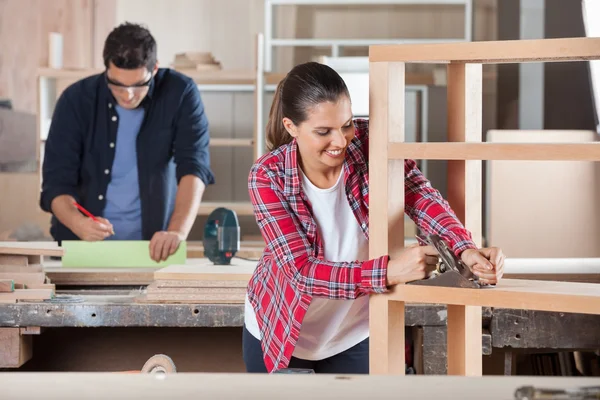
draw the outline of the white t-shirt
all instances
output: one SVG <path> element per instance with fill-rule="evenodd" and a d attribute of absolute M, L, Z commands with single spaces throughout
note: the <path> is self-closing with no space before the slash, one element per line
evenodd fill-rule
<path fill-rule="evenodd" d="M 300 334 L 293 355 L 297 358 L 309 360 L 320 360 L 340 353 L 369 337 L 369 296 L 363 296 L 353 300 L 336 300 L 314 295 L 303 321 Z M 343 168 L 338 180 L 332 188 L 321 189 L 313 185 L 300 170 L 304 191 L 312 206 L 313 214 L 323 242 L 325 259 L 329 261 L 361 261 L 368 260 L 368 243 L 350 207 L 346 196 L 344 184 L 344 173 Z M 245 310 L 245 324 L 250 333 L 257 338 L 261 337 L 253 309 L 246 295 Z"/>

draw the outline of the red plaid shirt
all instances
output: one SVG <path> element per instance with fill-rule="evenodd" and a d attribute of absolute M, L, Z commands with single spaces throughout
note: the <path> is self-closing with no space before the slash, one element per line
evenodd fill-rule
<path fill-rule="evenodd" d="M 263 156 L 254 163 L 249 175 L 249 192 L 256 220 L 267 245 L 248 286 L 248 295 L 255 312 L 262 339 L 262 344 L 265 364 L 269 372 L 287 367 L 299 336 L 302 322 L 313 296 L 319 296 L 334 299 L 352 299 L 373 293 L 386 292 L 387 256 L 365 261 L 332 262 L 324 260 L 323 244 L 298 174 L 296 139 Z M 476 248 L 469 233 L 455 216 L 448 204 L 423 176 L 413 160 L 406 160 L 405 211 L 424 232 L 440 234 L 458 254 L 466 248 Z M 369 234 L 368 120 L 355 120 L 355 137 L 348 147 L 344 162 L 345 179 L 344 183 L 350 206 L 367 239 Z"/>

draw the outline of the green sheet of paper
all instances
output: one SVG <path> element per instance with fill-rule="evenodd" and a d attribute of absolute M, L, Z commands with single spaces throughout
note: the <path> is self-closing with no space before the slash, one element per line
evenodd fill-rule
<path fill-rule="evenodd" d="M 62 241 L 61 245 L 64 250 L 64 254 L 62 258 L 62 265 L 65 267 L 159 267 L 171 265 L 185 264 L 187 256 L 186 241 L 182 242 L 175 253 L 169 257 L 166 261 L 156 262 L 150 258 L 149 241 L 109 241 L 85 242 L 87 241 Z"/>

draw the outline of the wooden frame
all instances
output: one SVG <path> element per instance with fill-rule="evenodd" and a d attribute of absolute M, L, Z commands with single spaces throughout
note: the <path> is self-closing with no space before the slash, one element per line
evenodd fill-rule
<path fill-rule="evenodd" d="M 600 143 L 546 144 L 508 144 L 482 143 L 482 63 L 550 62 L 555 61 L 581 61 L 600 59 L 600 38 L 571 38 L 444 44 L 394 45 L 370 46 L 370 147 L 369 151 L 370 197 L 370 259 L 387 254 L 394 258 L 404 248 L 404 237 L 395 233 L 403 232 L 405 207 L 404 200 L 404 163 L 405 159 L 448 159 L 448 201 L 466 228 L 472 232 L 474 241 L 480 247 L 482 243 L 482 160 L 585 160 L 600 161 Z M 388 293 L 372 295 L 370 299 L 370 374 L 405 374 L 404 332 L 404 302 L 448 304 L 448 375 L 482 375 L 482 339 L 481 306 L 600 314 L 600 284 L 531 281 L 503 279 L 496 287 L 481 289 L 440 288 L 406 284 L 393 287 Z M 404 143 L 404 105 L 405 63 L 447 63 L 448 81 L 448 141 L 454 143 Z"/>

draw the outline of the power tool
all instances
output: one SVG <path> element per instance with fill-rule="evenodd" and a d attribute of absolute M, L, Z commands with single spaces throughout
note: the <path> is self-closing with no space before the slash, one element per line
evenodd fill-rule
<path fill-rule="evenodd" d="M 220 207 L 211 212 L 205 225 L 203 241 L 204 251 L 205 256 L 216 265 L 229 265 L 232 259 L 240 248 L 240 228 L 237 215 L 234 211 L 223 207 Z"/>

